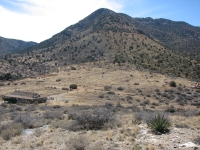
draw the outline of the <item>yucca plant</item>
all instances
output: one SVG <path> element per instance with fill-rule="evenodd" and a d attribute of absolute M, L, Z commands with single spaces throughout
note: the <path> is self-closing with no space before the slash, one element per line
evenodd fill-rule
<path fill-rule="evenodd" d="M 159 114 L 157 115 L 147 123 L 150 128 L 155 132 L 157 132 L 164 133 L 169 132 L 169 128 L 171 127 L 171 122 L 168 118 L 163 115 L 162 116 Z"/>

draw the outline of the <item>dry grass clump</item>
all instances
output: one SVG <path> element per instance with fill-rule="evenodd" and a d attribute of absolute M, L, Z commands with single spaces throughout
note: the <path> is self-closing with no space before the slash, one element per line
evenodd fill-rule
<path fill-rule="evenodd" d="M 14 122 L 19 123 L 21 123 L 22 124 L 24 128 L 34 128 L 36 124 L 36 122 L 38 122 L 40 118 L 36 116 L 32 116 L 28 114 L 21 114 L 17 115 L 14 119 Z"/>
<path fill-rule="evenodd" d="M 93 108 L 95 109 L 91 109 L 79 111 L 73 111 L 68 113 L 68 119 L 72 119 L 73 121 L 73 122 L 69 128 L 69 130 L 98 130 L 103 128 L 105 123 L 112 123 L 114 120 L 114 114 L 109 109 L 105 108 Z"/>
<path fill-rule="evenodd" d="M 48 111 L 44 113 L 44 118 L 47 119 L 58 119 L 62 120 L 64 117 L 63 118 L 63 113 L 58 111 Z"/>
<path fill-rule="evenodd" d="M 81 136 L 81 135 L 79 136 L 75 136 L 71 137 L 67 140 L 65 144 L 66 144 L 66 150 L 86 150 L 86 148 L 89 144 L 88 138 L 85 136 Z"/>
<path fill-rule="evenodd" d="M 123 87 L 121 86 L 117 88 L 117 90 L 122 91 L 126 88 Z"/>
<path fill-rule="evenodd" d="M 105 91 L 110 91 L 112 87 L 108 85 L 105 85 L 104 88 Z"/>
<path fill-rule="evenodd" d="M 23 125 L 20 123 L 12 123 L 8 125 L 1 125 L 0 128 L 0 136 L 5 140 L 9 140 L 13 137 L 21 134 L 21 133 L 23 129 Z"/>

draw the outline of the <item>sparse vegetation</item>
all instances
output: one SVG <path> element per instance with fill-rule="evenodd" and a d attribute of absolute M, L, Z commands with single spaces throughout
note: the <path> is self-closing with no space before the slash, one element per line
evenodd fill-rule
<path fill-rule="evenodd" d="M 167 29 L 169 33 L 175 30 L 170 26 L 170 22 L 163 24 L 163 20 L 157 19 L 155 28 L 150 34 L 147 27 L 142 27 L 143 22 L 148 25 L 151 21 L 153 27 L 154 20 L 150 18 L 135 19 L 119 14 L 102 9 L 85 20 L 81 20 L 79 23 L 69 27 L 51 38 L 31 48 L 24 53 L 0 56 L 0 149 L 50 149 L 98 150 L 109 149 L 113 150 L 118 149 L 122 149 L 126 150 L 133 149 L 165 149 L 166 144 L 169 149 L 186 142 L 185 141 L 186 134 L 188 139 L 194 139 L 194 143 L 199 143 L 198 131 L 199 127 L 200 90 L 191 88 L 191 82 L 197 83 L 198 81 L 186 78 L 199 79 L 199 54 L 189 51 L 185 54 L 173 53 L 181 48 L 180 41 L 186 40 L 185 44 L 192 47 L 183 46 L 187 49 L 196 49 L 195 45 L 196 41 L 190 36 L 188 37 L 192 42 L 187 41 L 184 37 L 180 38 L 184 32 L 180 30 L 176 30 L 179 34 L 175 33 L 177 38 L 173 41 L 174 35 L 170 35 L 170 39 L 173 43 L 166 44 L 166 38 L 169 38 L 168 33 L 160 39 L 160 33 L 154 31 L 163 31 L 161 28 Z M 4 95 L 16 90 L 35 91 L 43 96 L 48 96 L 47 102 L 43 104 L 38 103 L 30 104 L 10 104 L 3 101 Z M 160 134 L 168 132 L 173 123 L 175 128 L 171 131 L 177 130 L 179 131 L 164 135 L 160 138 Z M 194 30 L 187 24 L 187 36 L 192 34 Z M 30 131 L 30 135 L 26 135 L 23 131 L 23 136 L 15 137 L 21 134 L 23 130 Z M 159 135 L 152 136 L 147 127 L 149 127 L 154 133 Z M 172 134 L 176 139 L 168 139 Z M 170 114 L 170 119 L 163 114 Z M 152 147 L 152 140 L 156 141 Z M 15 80 L 18 78 L 22 80 Z"/>
<path fill-rule="evenodd" d="M 77 84 L 72 84 L 68 87 L 71 89 L 77 89 Z"/>
<path fill-rule="evenodd" d="M 23 127 L 21 123 L 12 123 L 8 125 L 0 125 L 0 136 L 5 140 L 10 140 L 12 137 L 20 135 L 23 129 Z"/>
<path fill-rule="evenodd" d="M 97 108 L 95 109 L 91 109 L 78 112 L 70 112 L 68 115 L 69 119 L 73 119 L 74 121 L 73 125 L 70 128 L 70 130 L 98 130 L 103 128 L 105 123 L 108 123 L 114 121 L 114 115 L 111 111 L 106 108 Z"/>
<path fill-rule="evenodd" d="M 72 150 L 86 150 L 86 148 L 89 144 L 88 139 L 87 141 L 87 137 L 82 136 L 79 136 L 75 137 L 71 137 L 67 140 L 65 144 L 66 144 L 66 148 Z"/>

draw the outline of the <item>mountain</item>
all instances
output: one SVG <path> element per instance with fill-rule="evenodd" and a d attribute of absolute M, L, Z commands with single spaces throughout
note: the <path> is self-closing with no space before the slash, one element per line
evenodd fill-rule
<path fill-rule="evenodd" d="M 15 52 L 18 50 L 27 48 L 36 44 L 38 43 L 35 42 L 27 42 L 20 40 L 13 39 L 3 38 L 5 37 L 0 37 L 0 54 L 7 54 Z"/>
<path fill-rule="evenodd" d="M 196 79 L 200 77 L 200 66 L 199 59 L 192 57 L 193 52 L 199 53 L 198 43 L 193 45 L 195 48 L 194 52 L 189 50 L 186 46 L 184 50 L 179 49 L 183 44 L 180 40 L 186 40 L 190 38 L 194 43 L 198 40 L 199 28 L 188 25 L 185 23 L 175 22 L 162 19 L 154 20 L 150 18 L 133 18 L 125 14 L 117 13 L 107 9 L 99 9 L 90 15 L 77 23 L 68 27 L 61 32 L 53 36 L 53 37 L 22 51 L 20 55 L 17 54 L 8 56 L 2 60 L 3 64 L 9 66 L 10 70 L 7 69 L 4 73 L 8 72 L 16 73 L 24 76 L 28 76 L 42 74 L 54 71 L 60 66 L 64 66 L 74 64 L 88 62 L 93 62 L 108 61 L 115 64 L 120 65 L 127 63 L 135 65 L 139 68 L 150 69 L 150 70 L 183 77 L 196 78 Z M 196 33 L 194 34 L 186 34 L 186 26 Z M 182 32 L 181 34 L 175 33 L 173 27 Z M 180 26 L 182 26 L 182 30 L 179 30 Z M 22 75 L 22 70 L 26 73 Z M 188 51 L 188 55 L 184 54 Z M 166 36 L 170 39 L 164 38 Z M 174 42 L 170 41 L 172 38 Z M 151 20 L 149 21 L 143 21 L 145 20 Z"/>
<path fill-rule="evenodd" d="M 155 19 L 155 20 L 151 18 L 133 18 L 135 27 L 142 31 L 144 34 L 148 35 L 153 38 L 156 39 L 162 43 L 168 48 L 176 52 L 178 52 L 196 59 L 200 62 L 200 27 L 196 27 L 184 22 L 177 22 L 165 19 Z"/>

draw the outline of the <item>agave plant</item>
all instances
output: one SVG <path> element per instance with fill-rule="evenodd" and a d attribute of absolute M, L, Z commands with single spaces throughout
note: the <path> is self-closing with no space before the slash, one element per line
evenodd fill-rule
<path fill-rule="evenodd" d="M 155 132 L 165 133 L 169 131 L 169 129 L 171 126 L 171 122 L 168 118 L 163 115 L 162 116 L 159 114 L 157 115 L 147 123 L 150 128 Z"/>

